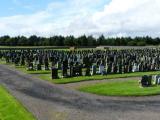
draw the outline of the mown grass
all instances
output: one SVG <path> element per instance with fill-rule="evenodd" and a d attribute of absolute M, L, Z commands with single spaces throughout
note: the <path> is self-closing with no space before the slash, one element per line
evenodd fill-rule
<path fill-rule="evenodd" d="M 35 120 L 35 119 L 32 114 L 27 111 L 17 100 L 8 93 L 4 87 L 0 86 L 0 120 Z"/>
<path fill-rule="evenodd" d="M 159 95 L 160 93 L 160 86 L 145 87 L 145 88 L 140 87 L 139 83 L 137 83 L 139 82 L 134 80 L 131 80 L 127 81 L 116 81 L 112 82 L 100 83 L 93 85 L 88 85 L 80 87 L 78 90 L 84 92 L 100 95 L 107 96 L 142 96 Z"/>
<path fill-rule="evenodd" d="M 6 64 L 5 60 L 1 60 L 0 58 L 0 64 Z"/>

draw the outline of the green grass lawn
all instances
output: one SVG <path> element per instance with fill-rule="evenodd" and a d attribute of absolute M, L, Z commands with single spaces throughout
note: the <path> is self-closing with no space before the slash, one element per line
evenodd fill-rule
<path fill-rule="evenodd" d="M 0 64 L 6 64 L 5 60 L 0 60 Z"/>
<path fill-rule="evenodd" d="M 35 120 L 35 119 L 32 114 L 29 113 L 20 103 L 5 90 L 5 87 L 4 89 L 1 85 L 0 88 L 0 120 Z"/>
<path fill-rule="evenodd" d="M 93 85 L 89 85 L 80 87 L 78 90 L 84 92 L 91 93 L 99 95 L 108 96 L 145 96 L 156 95 L 160 94 L 160 86 L 155 86 L 144 88 L 140 87 L 139 83 L 137 83 L 139 82 L 134 80 L 130 80 L 128 81 L 116 81 L 112 82 L 100 83 Z"/>

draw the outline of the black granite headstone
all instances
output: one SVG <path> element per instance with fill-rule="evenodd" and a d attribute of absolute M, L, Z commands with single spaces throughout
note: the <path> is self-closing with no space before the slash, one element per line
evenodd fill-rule
<path fill-rule="evenodd" d="M 58 68 L 52 67 L 52 79 L 58 79 L 59 78 L 58 75 Z"/>

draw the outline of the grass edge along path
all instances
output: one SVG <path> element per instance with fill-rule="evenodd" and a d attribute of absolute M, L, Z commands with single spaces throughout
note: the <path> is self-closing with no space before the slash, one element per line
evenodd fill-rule
<path fill-rule="evenodd" d="M 10 94 L 4 87 L 0 85 L 0 120 L 36 120 L 36 119 L 28 110 L 24 108 L 22 104 L 19 102 L 11 95 Z"/>
<path fill-rule="evenodd" d="M 82 86 L 79 88 L 78 89 L 79 91 L 89 93 L 105 96 L 135 96 L 135 97 L 142 96 L 146 96 L 159 95 L 160 93 L 160 86 L 145 87 L 145 88 L 140 87 L 139 83 L 138 82 L 138 81 L 133 80 L 129 80 L 127 81 L 119 81 L 100 83 L 92 85 L 88 85 Z"/>

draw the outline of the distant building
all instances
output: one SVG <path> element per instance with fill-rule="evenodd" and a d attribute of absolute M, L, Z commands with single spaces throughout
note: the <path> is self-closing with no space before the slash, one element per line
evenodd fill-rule
<path fill-rule="evenodd" d="M 97 47 L 96 48 L 96 49 L 107 50 L 110 48 L 106 46 L 99 46 Z"/>

